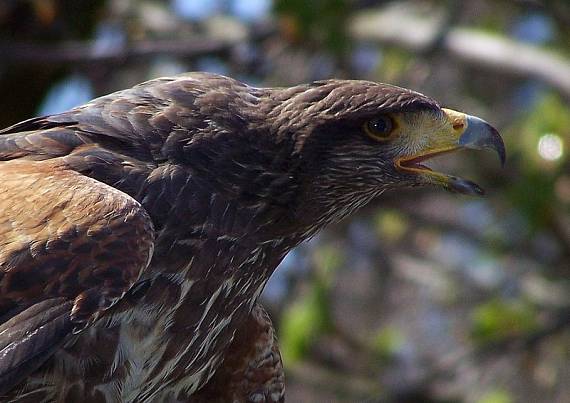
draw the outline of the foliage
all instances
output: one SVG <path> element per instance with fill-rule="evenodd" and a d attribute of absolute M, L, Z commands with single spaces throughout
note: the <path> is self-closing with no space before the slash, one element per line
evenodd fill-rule
<path fill-rule="evenodd" d="M 474 309 L 472 317 L 472 335 L 477 343 L 483 343 L 501 340 L 506 338 L 524 334 L 536 329 L 538 327 L 536 309 L 531 305 L 521 300 L 506 300 L 494 299 L 480 305 Z"/>
<path fill-rule="evenodd" d="M 532 229 L 536 229 L 545 226 L 552 217 L 552 209 L 556 203 L 556 198 L 554 194 L 556 181 L 559 176 L 568 171 L 570 160 L 567 153 L 560 158 L 552 161 L 546 160 L 540 156 L 537 152 L 541 139 L 550 135 L 561 139 L 566 149 L 570 149 L 570 106 L 563 102 L 559 96 L 549 93 L 539 100 L 529 114 L 523 116 L 521 120 L 513 129 L 513 134 L 509 145 L 519 154 L 514 156 L 519 164 L 521 177 L 517 180 L 512 182 L 508 194 L 512 203 L 526 218 Z M 534 190 L 529 192 L 529 188 Z"/>
<path fill-rule="evenodd" d="M 371 346 L 372 349 L 381 360 L 386 361 L 393 359 L 396 353 L 401 350 L 405 342 L 405 338 L 401 331 L 395 327 L 391 326 L 385 326 L 377 331 L 372 339 Z"/>
<path fill-rule="evenodd" d="M 290 34 L 300 42 L 307 41 L 312 41 L 323 46 L 333 53 L 340 54 L 346 52 L 348 44 L 348 38 L 345 31 L 347 25 L 346 20 L 348 16 L 348 5 L 346 0 L 319 0 L 315 1 L 293 0 L 277 0 L 275 6 L 275 10 L 277 14 L 281 16 L 288 27 Z"/>
<path fill-rule="evenodd" d="M 476 403 L 512 403 L 513 399 L 507 391 L 501 390 L 494 390 L 489 392 L 488 392 L 482 397 Z"/>
<path fill-rule="evenodd" d="M 286 309 L 281 318 L 280 342 L 283 359 L 290 364 L 297 362 L 308 352 L 311 346 L 323 332 L 330 330 L 332 321 L 330 314 L 330 290 L 334 281 L 335 271 L 341 267 L 343 260 L 342 252 L 333 246 L 325 246 L 316 250 L 314 256 L 314 279 L 310 284 L 308 289 Z"/>

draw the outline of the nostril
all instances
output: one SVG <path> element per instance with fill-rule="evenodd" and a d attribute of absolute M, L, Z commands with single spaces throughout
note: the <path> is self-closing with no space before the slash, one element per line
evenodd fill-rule
<path fill-rule="evenodd" d="M 453 124 L 453 128 L 454 130 L 458 130 L 463 129 L 465 125 L 464 124 L 463 122 L 457 122 Z"/>

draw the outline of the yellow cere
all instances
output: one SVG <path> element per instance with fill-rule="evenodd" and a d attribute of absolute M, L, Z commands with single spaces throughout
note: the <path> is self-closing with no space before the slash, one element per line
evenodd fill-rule
<path fill-rule="evenodd" d="M 401 154 L 407 157 L 413 157 L 423 154 L 430 154 L 445 151 L 450 151 L 457 148 L 457 140 L 463 132 L 465 128 L 465 114 L 447 109 L 443 109 L 444 114 L 438 116 L 431 112 L 412 113 L 404 114 L 394 114 L 395 119 L 398 124 L 400 131 L 407 134 L 400 139 L 396 145 L 402 150 Z"/>

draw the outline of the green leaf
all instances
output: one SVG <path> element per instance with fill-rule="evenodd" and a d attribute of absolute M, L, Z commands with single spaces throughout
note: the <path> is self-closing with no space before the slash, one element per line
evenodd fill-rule
<path fill-rule="evenodd" d="M 279 338 L 283 360 L 289 364 L 293 364 L 304 357 L 312 344 L 316 339 L 328 326 L 328 305 L 323 299 L 322 291 L 317 287 L 313 287 L 308 294 L 302 297 L 289 306 L 282 315 Z"/>
<path fill-rule="evenodd" d="M 472 328 L 471 333 L 476 342 L 483 343 L 493 341 L 501 340 L 505 338 L 527 333 L 537 328 L 537 313 L 535 308 L 530 304 L 520 300 L 510 301 L 506 301 L 495 299 L 476 307 L 472 315 Z"/>
<path fill-rule="evenodd" d="M 377 331 L 373 337 L 371 345 L 372 350 L 378 355 L 378 357 L 384 360 L 389 360 L 401 349 L 405 343 L 405 337 L 401 331 L 395 327 L 391 326 L 386 326 Z"/>
<path fill-rule="evenodd" d="M 409 221 L 406 216 L 395 210 L 383 210 L 376 215 L 375 220 L 375 226 L 377 234 L 383 239 L 392 242 L 398 242 L 405 234 L 409 227 Z"/>
<path fill-rule="evenodd" d="M 333 245 L 325 245 L 320 247 L 314 252 L 313 261 L 315 268 L 314 276 L 306 293 L 299 298 L 285 310 L 282 316 L 279 337 L 283 359 L 290 364 L 298 361 L 304 357 L 318 336 L 330 329 L 332 321 L 331 317 L 329 292 L 335 278 L 336 271 L 344 263 L 344 256 L 341 249 Z"/>
<path fill-rule="evenodd" d="M 514 401 L 510 394 L 506 391 L 497 389 L 497 390 L 490 391 L 484 394 L 476 403 L 510 403 L 514 402 Z"/>

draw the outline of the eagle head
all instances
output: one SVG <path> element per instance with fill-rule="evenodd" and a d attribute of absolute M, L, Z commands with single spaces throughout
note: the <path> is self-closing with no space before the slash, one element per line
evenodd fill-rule
<path fill-rule="evenodd" d="M 307 220 L 314 220 L 325 223 L 337 220 L 349 214 L 386 190 L 420 186 L 438 186 L 452 192 L 471 195 L 481 195 L 484 191 L 472 181 L 433 170 L 423 163 L 432 157 L 465 149 L 494 149 L 503 164 L 505 160 L 505 146 L 496 129 L 482 119 L 442 107 L 434 100 L 417 92 L 395 86 L 367 81 L 345 80 L 326 80 L 289 88 L 271 90 L 264 94 L 268 108 L 260 107 L 260 113 L 272 137 L 288 151 L 289 164 L 297 185 L 296 211 Z"/>

